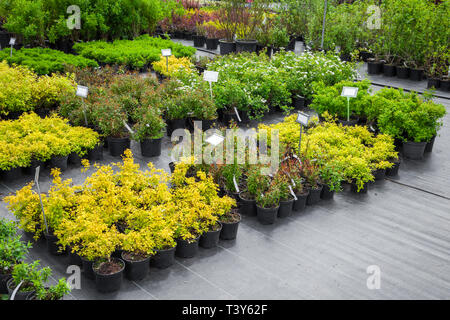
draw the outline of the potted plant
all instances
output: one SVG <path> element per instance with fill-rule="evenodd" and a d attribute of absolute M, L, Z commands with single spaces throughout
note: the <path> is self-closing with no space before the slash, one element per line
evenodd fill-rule
<path fill-rule="evenodd" d="M 130 143 L 129 132 L 126 131 L 125 126 L 126 121 L 128 121 L 128 115 L 114 98 L 104 97 L 93 105 L 93 115 L 104 136 L 106 137 L 110 154 L 115 157 L 120 156 L 124 153 L 125 150 L 130 148 Z"/>
<path fill-rule="evenodd" d="M 247 188 L 239 194 L 240 211 L 243 215 L 250 216 L 256 216 L 256 199 L 261 193 L 266 191 L 269 186 L 270 180 L 268 176 L 261 173 L 261 168 L 256 166 L 251 168 L 250 168 L 247 174 Z"/>
<path fill-rule="evenodd" d="M 342 173 L 337 166 L 327 162 L 324 162 L 319 169 L 320 180 L 323 186 L 322 192 L 320 196 L 322 200 L 328 200 L 333 199 L 335 192 L 340 191 L 341 187 L 341 183 L 343 179 Z"/>
<path fill-rule="evenodd" d="M 220 233 L 220 239 L 225 240 L 232 240 L 236 238 L 240 221 L 241 221 L 241 217 L 238 211 L 238 209 L 234 208 L 225 212 L 224 214 L 220 216 L 219 221 L 222 225 L 222 229 Z"/>
<path fill-rule="evenodd" d="M 208 21 L 210 22 L 205 22 L 203 25 L 206 30 L 206 48 L 209 50 L 217 50 L 217 49 L 219 45 L 219 39 L 223 38 L 226 36 L 222 30 L 218 28 L 218 25 L 213 21 Z"/>
<path fill-rule="evenodd" d="M 260 2 L 253 2 L 251 7 L 247 8 L 241 5 L 238 11 L 238 18 L 239 23 L 236 29 L 236 52 L 256 52 L 257 41 L 255 37 L 256 30 L 263 20 L 264 10 Z"/>
<path fill-rule="evenodd" d="M 170 266 L 174 263 L 175 259 L 175 253 L 177 244 L 173 237 L 173 228 L 165 226 L 158 231 L 156 237 L 154 237 L 154 246 L 155 254 L 151 258 L 150 262 L 150 266 L 155 267 L 160 269 L 164 269 Z"/>
<path fill-rule="evenodd" d="M 279 172 L 274 178 L 272 182 L 274 188 L 278 190 L 279 197 L 280 201 L 280 205 L 277 217 L 280 218 L 285 218 L 291 215 L 294 202 L 294 198 L 291 194 L 289 188 L 290 183 L 289 182 L 289 178 L 285 175 Z"/>
<path fill-rule="evenodd" d="M 27 296 L 27 300 L 45 300 L 49 301 L 62 300 L 66 294 L 70 293 L 71 289 L 67 282 L 65 278 L 59 279 L 57 284 L 49 287 L 40 287 L 36 292 L 31 294 Z"/>
<path fill-rule="evenodd" d="M 125 275 L 129 280 L 136 281 L 145 278 L 149 271 L 149 265 L 151 257 L 154 253 L 154 237 L 150 228 L 143 228 L 139 230 L 126 230 L 122 237 L 122 242 L 120 247 L 123 251 L 121 253 L 121 258 L 125 263 Z"/>
<path fill-rule="evenodd" d="M 310 193 L 307 199 L 307 205 L 313 205 L 319 202 L 321 198 L 320 197 L 322 192 L 323 186 L 320 182 L 320 172 L 318 166 L 314 164 L 308 159 L 303 159 L 302 174 L 305 179 L 307 184 L 309 188 Z"/>
<path fill-rule="evenodd" d="M 47 267 L 39 269 L 41 263 L 37 260 L 29 264 L 27 263 L 22 263 L 15 265 L 14 269 L 12 272 L 12 277 L 7 283 L 8 292 L 10 297 L 18 285 L 20 284 L 19 288 L 15 295 L 14 300 L 25 300 L 29 295 L 43 290 L 45 282 L 46 282 L 51 274 L 51 269 Z"/>
<path fill-rule="evenodd" d="M 304 179 L 299 175 L 294 175 L 296 176 L 291 176 L 294 183 L 293 190 L 297 198 L 298 199 L 294 201 L 293 207 L 293 211 L 295 212 L 299 212 L 305 209 L 308 196 L 310 191 L 304 186 Z"/>
<path fill-rule="evenodd" d="M 196 29 L 196 35 L 193 35 L 193 37 L 194 47 L 198 47 L 200 48 L 204 47 L 206 40 L 206 30 L 202 24 L 197 24 Z"/>
<path fill-rule="evenodd" d="M 141 152 L 142 156 L 147 157 L 153 157 L 161 155 L 161 142 L 164 135 L 166 124 L 162 118 L 161 113 L 159 109 L 154 107 L 149 107 L 141 112 L 141 116 L 139 118 L 139 122 L 134 125 L 133 130 L 133 139 L 141 143 Z"/>
<path fill-rule="evenodd" d="M 278 213 L 280 206 L 280 198 L 279 191 L 275 188 L 271 188 L 266 192 L 262 194 L 258 195 L 256 202 L 257 208 L 257 217 L 258 221 L 262 224 L 272 224 L 277 220 Z"/>
<path fill-rule="evenodd" d="M 203 234 L 201 235 L 199 243 L 199 246 L 207 249 L 215 247 L 218 245 L 219 239 L 222 229 L 222 224 L 219 222 L 215 222 L 215 223 L 211 225 L 207 231 Z"/>
<path fill-rule="evenodd" d="M 236 44 L 234 39 L 238 25 L 239 10 L 241 10 L 242 1 L 238 0 L 230 0 L 222 3 L 221 7 L 218 11 L 218 26 L 223 32 L 225 37 L 219 40 L 220 48 L 220 54 L 225 55 L 236 51 Z"/>
<path fill-rule="evenodd" d="M 282 49 L 286 48 L 288 45 L 290 40 L 286 28 L 282 27 L 278 25 L 279 26 L 275 26 L 273 32 L 272 36 L 273 38 L 272 42 L 273 46 L 273 52 L 274 54 Z"/>

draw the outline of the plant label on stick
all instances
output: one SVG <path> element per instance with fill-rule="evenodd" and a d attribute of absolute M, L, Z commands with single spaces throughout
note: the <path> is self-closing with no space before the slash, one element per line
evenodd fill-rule
<path fill-rule="evenodd" d="M 309 121 L 310 116 L 307 114 L 302 112 L 298 112 L 298 114 L 296 122 L 304 126 L 307 126 Z"/>
<path fill-rule="evenodd" d="M 241 122 L 241 119 L 238 111 L 236 107 L 234 107 L 234 110 L 236 115 L 239 122 Z"/>
<path fill-rule="evenodd" d="M 16 42 L 16 38 L 10 38 L 9 46 L 10 44 L 10 46 L 14 46 Z"/>
<path fill-rule="evenodd" d="M 161 52 L 162 56 L 167 57 L 171 56 L 172 55 L 171 50 L 172 49 L 162 49 Z"/>
<path fill-rule="evenodd" d="M 354 87 L 348 87 L 344 86 L 342 90 L 341 96 L 342 96 L 347 98 L 347 121 L 350 121 L 350 108 L 349 104 L 350 98 L 354 98 L 357 97 L 358 89 L 360 88 Z"/>
<path fill-rule="evenodd" d="M 39 197 L 41 208 L 47 233 L 47 234 L 49 233 L 47 221 L 44 208 L 43 205 L 40 188 L 39 183 L 40 166 L 38 166 L 37 168 L 36 166 L 35 177 L 35 182 L 37 190 Z"/>
<path fill-rule="evenodd" d="M 237 183 L 235 175 L 233 177 L 233 181 L 235 188 L 236 192 L 238 193 L 240 192 L 239 187 Z"/>
<path fill-rule="evenodd" d="M 76 95 L 82 98 L 87 98 L 89 92 L 89 88 L 85 86 L 78 85 L 77 88 Z"/>
<path fill-rule="evenodd" d="M 295 201 L 297 201 L 297 198 L 293 190 L 291 185 L 289 185 L 289 189 L 291 194 L 294 198 Z"/>
<path fill-rule="evenodd" d="M 291 180 L 293 187 L 296 187 L 296 183 L 295 183 L 294 179 L 291 178 Z"/>
<path fill-rule="evenodd" d="M 218 77 L 219 73 L 215 71 L 204 71 L 203 77 L 204 79 L 204 81 L 211 82 L 216 82 L 218 81 Z"/>
<path fill-rule="evenodd" d="M 134 132 L 131 128 L 125 121 L 124 119 L 123 123 L 125 127 L 129 133 L 134 134 Z"/>

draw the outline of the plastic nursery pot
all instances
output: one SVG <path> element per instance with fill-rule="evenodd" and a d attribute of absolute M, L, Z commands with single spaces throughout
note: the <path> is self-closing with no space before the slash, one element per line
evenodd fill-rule
<path fill-rule="evenodd" d="M 97 146 L 87 152 L 87 158 L 91 161 L 103 160 L 103 150 L 104 146 L 103 143 L 99 143 Z"/>
<path fill-rule="evenodd" d="M 436 137 L 437 136 L 433 136 L 433 138 L 428 142 L 427 142 L 424 152 L 428 153 L 432 152 L 434 144 Z"/>
<path fill-rule="evenodd" d="M 324 183 L 320 197 L 323 200 L 330 200 L 334 198 L 335 191 L 330 189 L 329 185 L 325 184 Z"/>
<path fill-rule="evenodd" d="M 396 75 L 396 66 L 391 64 L 384 64 L 383 67 L 383 74 L 384 76 L 393 77 Z"/>
<path fill-rule="evenodd" d="M 170 172 L 173 174 L 175 170 L 175 163 L 174 162 L 170 162 L 169 165 Z"/>
<path fill-rule="evenodd" d="M 264 225 L 274 224 L 277 219 L 278 213 L 280 206 L 278 206 L 274 208 L 263 208 L 258 205 L 257 206 L 257 218 L 260 223 Z"/>
<path fill-rule="evenodd" d="M 209 50 L 217 50 L 219 43 L 219 39 L 217 38 L 207 38 L 206 41 L 206 48 Z"/>
<path fill-rule="evenodd" d="M 351 185 L 351 191 L 355 193 L 366 194 L 368 192 L 369 184 L 367 183 L 364 184 L 363 188 L 358 191 L 358 188 L 355 182 L 352 182 Z"/>
<path fill-rule="evenodd" d="M 436 89 L 440 87 L 440 82 L 439 78 L 428 78 L 427 83 L 427 87 L 428 89 L 434 87 Z"/>
<path fill-rule="evenodd" d="M 83 257 L 80 256 L 80 258 L 82 262 L 82 266 L 83 274 L 89 279 L 95 279 L 95 275 L 93 269 L 93 261 L 88 260 Z"/>
<path fill-rule="evenodd" d="M 137 257 L 129 253 L 124 251 L 121 255 L 122 259 L 125 263 L 125 277 L 130 280 L 140 280 L 145 278 L 149 272 L 149 264 L 151 256 L 145 257 Z"/>
<path fill-rule="evenodd" d="M 291 215 L 294 202 L 294 199 L 289 199 L 291 200 L 281 201 L 280 200 L 280 204 L 277 216 L 279 218 L 285 218 Z"/>
<path fill-rule="evenodd" d="M 416 69 L 412 68 L 410 71 L 410 79 L 416 81 L 421 81 L 423 77 L 423 69 Z"/>
<path fill-rule="evenodd" d="M 184 119 L 176 119 L 172 120 L 167 120 L 167 135 L 170 137 L 175 130 L 178 129 L 185 129 L 186 127 L 186 120 Z"/>
<path fill-rule="evenodd" d="M 30 291 L 22 291 L 19 289 L 16 293 L 14 299 L 15 300 L 27 300 L 27 298 L 30 294 L 34 294 L 35 292 L 34 290 Z M 11 277 L 7 282 L 7 289 L 9 297 L 11 298 L 14 290 L 16 287 L 16 286 L 13 279 Z"/>
<path fill-rule="evenodd" d="M 287 51 L 295 51 L 296 39 L 294 36 L 293 38 L 291 38 L 289 42 L 287 47 L 286 48 Z"/>
<path fill-rule="evenodd" d="M 0 273 L 0 294 L 8 294 L 8 290 L 7 285 L 8 280 L 11 279 L 11 275 L 9 274 L 4 274 Z"/>
<path fill-rule="evenodd" d="M 312 205 L 317 204 L 320 200 L 323 187 L 322 185 L 318 185 L 320 186 L 316 189 L 310 189 L 310 191 L 309 195 L 307 199 L 307 205 Z"/>
<path fill-rule="evenodd" d="M 237 39 L 236 42 L 236 52 L 256 52 L 257 41 L 255 40 L 251 40 Z"/>
<path fill-rule="evenodd" d="M 239 194 L 240 212 L 240 213 L 246 216 L 256 216 L 256 200 L 254 199 L 246 199 L 243 193 L 242 192 Z"/>
<path fill-rule="evenodd" d="M 95 264 L 92 265 L 92 269 L 95 275 L 95 279 L 96 287 L 98 291 L 104 293 L 113 292 L 119 290 L 123 281 L 123 275 L 125 267 L 125 263 L 122 259 L 114 258 L 109 262 L 103 262 L 97 265 Z"/>
<path fill-rule="evenodd" d="M 301 194 L 296 194 L 297 200 L 294 201 L 293 207 L 293 211 L 295 212 L 299 212 L 305 209 L 306 207 L 306 202 L 309 195 L 309 190 L 307 190 L 307 191 Z"/>
<path fill-rule="evenodd" d="M 68 157 L 68 163 L 73 165 L 79 167 L 81 166 L 81 162 L 82 158 L 75 152 L 72 152 Z"/>
<path fill-rule="evenodd" d="M 209 230 L 201 236 L 199 242 L 199 246 L 207 249 L 215 247 L 218 245 L 221 231 L 222 229 L 222 225 L 220 222 L 216 222 L 218 223 L 214 226 L 217 229 L 213 230 Z"/>
<path fill-rule="evenodd" d="M 396 69 L 397 77 L 401 79 L 408 79 L 410 74 L 410 68 L 401 66 L 397 66 Z"/>
<path fill-rule="evenodd" d="M 198 252 L 200 235 L 196 238 L 191 240 L 178 239 L 175 254 L 176 256 L 182 258 L 190 258 L 194 257 L 197 253 Z"/>
<path fill-rule="evenodd" d="M 205 45 L 206 39 L 204 36 L 196 35 L 195 35 L 191 38 L 193 38 L 194 46 L 195 47 L 203 47 Z"/>
<path fill-rule="evenodd" d="M 108 137 L 108 144 L 110 155 L 116 157 L 121 156 L 124 152 L 125 150 L 130 148 L 130 139 L 128 138 L 120 138 Z"/>
<path fill-rule="evenodd" d="M 71 265 L 76 265 L 82 267 L 83 264 L 81 258 L 76 252 L 72 252 L 72 250 L 70 249 L 68 249 L 68 264 Z"/>
<path fill-rule="evenodd" d="M 377 169 L 372 172 L 372 173 L 376 182 L 377 181 L 384 179 L 386 175 L 386 169 Z"/>
<path fill-rule="evenodd" d="M 350 117 L 350 119 L 349 121 L 340 119 L 338 120 L 340 124 L 342 124 L 344 126 L 356 126 L 358 124 L 359 120 L 359 118 L 357 117 Z"/>
<path fill-rule="evenodd" d="M 439 84 L 440 90 L 443 91 L 449 92 L 450 90 L 450 79 L 440 79 Z"/>
<path fill-rule="evenodd" d="M 21 178 L 22 176 L 22 170 L 19 166 L 18 168 L 13 168 L 9 170 L 1 171 L 0 170 L 1 176 L 0 174 L 1 180 L 3 180 L 5 182 L 12 182 Z"/>
<path fill-rule="evenodd" d="M 427 142 L 410 142 L 408 141 L 403 143 L 403 155 L 407 158 L 415 160 L 418 160 L 423 158 L 424 153 Z"/>
<path fill-rule="evenodd" d="M 155 255 L 151 257 L 150 262 L 150 266 L 156 268 L 163 269 L 167 268 L 173 264 L 175 260 L 175 255 L 176 247 L 173 247 L 173 248 L 157 250 Z"/>
<path fill-rule="evenodd" d="M 44 233 L 47 243 L 47 250 L 50 254 L 55 255 L 62 255 L 66 254 L 66 248 L 62 248 L 61 246 L 57 244 L 58 240 L 57 236 L 52 234 Z"/>
<path fill-rule="evenodd" d="M 369 61 L 367 62 L 368 68 L 368 74 L 379 74 L 382 72 L 383 68 L 383 63 L 378 61 Z"/>
<path fill-rule="evenodd" d="M 293 102 L 293 106 L 295 110 L 303 110 L 305 106 L 305 98 L 303 96 L 297 95 L 293 95 L 293 99 L 292 97 Z"/>
<path fill-rule="evenodd" d="M 49 163 L 49 167 L 52 168 L 58 168 L 62 171 L 67 170 L 68 166 L 68 156 L 54 156 L 50 159 Z"/>
<path fill-rule="evenodd" d="M 219 40 L 220 48 L 220 54 L 223 55 L 224 55 L 235 52 L 236 50 L 236 43 L 234 42 L 229 42 L 223 39 L 221 39 Z"/>
<path fill-rule="evenodd" d="M 399 168 L 401 163 L 400 159 L 398 159 L 391 168 L 387 168 L 386 171 L 386 176 L 393 177 L 398 175 Z"/>
<path fill-rule="evenodd" d="M 153 157 L 160 156 L 161 154 L 161 144 L 162 138 L 158 138 L 160 139 L 146 139 L 140 142 L 141 148 L 141 152 L 142 156 L 147 157 Z"/>
<path fill-rule="evenodd" d="M 222 229 L 220 235 L 220 239 L 225 240 L 232 240 L 236 239 L 239 225 L 241 220 L 241 218 L 240 214 L 234 212 L 233 216 L 235 217 L 235 221 L 224 221 L 222 216 L 222 220 L 219 221 L 222 225 Z"/>

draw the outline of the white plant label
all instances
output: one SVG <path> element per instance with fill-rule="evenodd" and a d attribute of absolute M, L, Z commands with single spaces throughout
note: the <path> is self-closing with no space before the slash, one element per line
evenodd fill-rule
<path fill-rule="evenodd" d="M 123 123 L 126 129 L 132 134 L 134 134 L 134 132 L 130 127 L 124 120 Z"/>
<path fill-rule="evenodd" d="M 222 136 L 215 133 L 214 134 L 210 136 L 210 137 L 206 139 L 207 140 L 205 141 L 214 146 L 216 146 L 223 142 L 225 138 Z"/>
<path fill-rule="evenodd" d="M 235 176 L 233 176 L 233 182 L 237 193 L 239 193 L 240 192 L 239 187 L 236 180 Z"/>
<path fill-rule="evenodd" d="M 236 115 L 239 122 L 241 122 L 241 119 L 238 111 L 236 107 L 234 107 L 234 110 Z"/>
<path fill-rule="evenodd" d="M 38 193 L 40 201 L 41 208 L 43 215 L 44 221 L 46 228 L 47 234 L 48 232 L 48 226 L 46 217 L 43 205 L 40 188 L 39 184 L 39 180 L 40 166 L 38 166 L 37 168 L 36 166 L 35 176 L 35 180 L 36 186 Z"/>
<path fill-rule="evenodd" d="M 293 187 L 296 187 L 296 185 L 295 181 L 291 178 L 291 180 Z"/>
<path fill-rule="evenodd" d="M 76 95 L 83 98 L 87 98 L 89 92 L 89 88 L 85 86 L 81 86 L 79 85 L 78 84 L 77 89 Z"/>
<path fill-rule="evenodd" d="M 10 44 L 10 46 L 14 46 L 16 42 L 16 38 L 10 38 L 9 46 Z"/>
<path fill-rule="evenodd" d="M 289 189 L 291 194 L 294 198 L 295 201 L 297 201 L 297 198 L 291 186 L 292 185 L 289 185 Z"/>
<path fill-rule="evenodd" d="M 358 88 L 356 87 L 343 87 L 342 91 L 341 96 L 345 97 L 354 98 L 356 97 L 358 92 Z"/>
<path fill-rule="evenodd" d="M 218 78 L 219 72 L 213 71 L 204 71 L 203 77 L 204 79 L 204 81 L 211 82 L 217 82 L 218 80 Z"/>
<path fill-rule="evenodd" d="M 305 113 L 301 112 L 299 112 L 298 114 L 297 121 L 296 119 L 297 123 L 298 123 L 304 126 L 307 126 L 309 121 L 309 115 Z"/>
<path fill-rule="evenodd" d="M 171 56 L 172 55 L 171 50 L 172 49 L 162 49 L 161 52 L 162 56 L 167 57 Z"/>

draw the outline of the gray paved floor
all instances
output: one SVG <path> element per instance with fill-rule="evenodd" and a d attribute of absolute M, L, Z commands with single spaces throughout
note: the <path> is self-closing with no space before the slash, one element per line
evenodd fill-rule
<path fill-rule="evenodd" d="M 200 249 L 199 255 L 192 259 L 177 259 L 175 265 L 165 270 L 151 269 L 146 279 L 138 282 L 124 281 L 121 292 L 106 295 L 97 293 L 92 281 L 82 278 L 82 290 L 74 290 L 67 299 L 420 299 L 450 299 L 450 115 L 447 115 L 440 136 L 436 141 L 433 153 L 426 156 L 423 161 L 404 161 L 401 166 L 399 177 L 392 181 L 384 180 L 373 184 L 367 195 L 355 195 L 346 190 L 327 202 L 323 201 L 301 213 L 268 226 L 260 225 L 255 218 L 244 217 L 236 241 L 221 241 L 218 248 L 208 250 Z M 41 259 L 42 263 L 53 268 L 55 278 L 64 276 L 67 265 L 67 257 L 54 257 L 46 253 L 44 243 L 37 243 L 31 252 L 30 259 Z M 156 167 L 168 170 L 170 142 L 166 138 L 161 158 L 144 159 L 140 156 L 138 144 L 132 143 L 132 149 L 142 168 L 147 161 L 153 161 Z M 367 275 L 366 268 L 370 265 L 378 265 L 381 271 L 381 289 L 369 290 L 366 285 Z M 31 177 L 12 184 L 0 183 L 0 197 L 23 186 Z M 75 183 L 81 183 L 88 173 L 80 174 L 79 169 L 71 169 L 62 174 L 66 178 L 73 178 Z M 41 180 L 42 189 L 46 190 L 49 184 L 48 171 L 44 171 Z M 0 206 L 0 216 L 13 218 L 1 201 Z M 280 115 L 267 118 L 264 122 L 272 123 L 282 119 Z M 436 99 L 438 103 L 443 103 L 450 113 L 450 100 Z M 103 164 L 117 159 L 106 156 Z"/>

